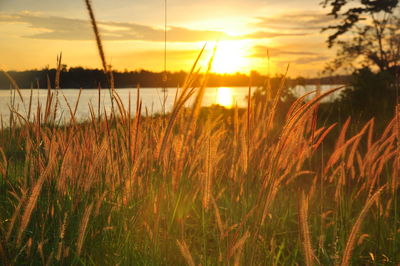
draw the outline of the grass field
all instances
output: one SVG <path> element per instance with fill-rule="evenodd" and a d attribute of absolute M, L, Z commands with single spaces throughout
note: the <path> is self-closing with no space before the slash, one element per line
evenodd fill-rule
<path fill-rule="evenodd" d="M 208 265 L 395 265 L 400 263 L 400 231 L 399 212 L 400 112 L 388 123 L 385 131 L 378 134 L 374 129 L 374 119 L 363 125 L 349 119 L 344 124 L 322 125 L 318 121 L 318 107 L 320 100 L 334 91 L 318 94 L 308 102 L 299 97 L 284 116 L 278 106 L 284 81 L 271 98 L 268 94 L 260 102 L 249 97 L 247 109 L 200 108 L 207 77 L 197 89 L 192 86 L 198 79 L 195 64 L 176 98 L 172 112 L 164 116 L 145 116 L 139 100 L 124 107 L 112 85 L 109 91 L 114 103 L 112 113 L 91 108 L 91 120 L 84 123 L 75 123 L 75 103 L 69 103 L 71 120 L 63 126 L 56 121 L 58 101 L 63 100 L 59 85 L 59 70 L 54 90 L 49 90 L 47 104 L 31 111 L 32 96 L 24 111 L 11 110 L 10 126 L 0 130 L 0 264 L 5 265 Z M 108 73 L 99 36 L 98 45 L 104 68 Z M 189 109 L 184 105 L 191 96 L 196 98 Z M 18 98 L 18 86 L 13 82 L 13 96 Z M 349 128 L 355 123 L 361 129 L 355 132 Z M 91 18 L 96 33 L 95 19 Z"/>
<path fill-rule="evenodd" d="M 336 264 L 399 264 L 398 174 L 399 166 L 399 139 L 398 118 L 388 122 L 386 130 L 379 136 L 374 131 L 374 120 L 369 121 L 359 132 L 347 132 L 350 124 L 317 126 L 318 101 L 331 91 L 305 102 L 300 98 L 291 107 L 284 122 L 277 122 L 279 91 L 273 99 L 256 102 L 249 100 L 247 110 L 210 108 L 206 112 L 200 108 L 204 87 L 191 88 L 197 74 L 191 73 L 176 100 L 174 110 L 166 116 L 141 116 L 141 102 L 123 107 L 116 91 L 112 92 L 115 111 L 109 114 L 102 110 L 92 110 L 92 120 L 82 124 L 74 123 L 74 104 L 69 104 L 72 118 L 68 125 L 58 126 L 54 119 L 61 91 L 50 91 L 46 106 L 19 113 L 13 112 L 11 127 L 0 130 L 0 230 L 1 234 L 0 257 L 2 264 L 150 265 L 167 264 L 211 265 Z M 190 95 L 197 97 L 192 107 L 186 109 L 183 104 Z M 131 117 L 131 105 L 137 108 L 135 117 Z M 329 144 L 323 141 L 329 136 Z M 18 88 L 13 93 L 18 97 Z"/>

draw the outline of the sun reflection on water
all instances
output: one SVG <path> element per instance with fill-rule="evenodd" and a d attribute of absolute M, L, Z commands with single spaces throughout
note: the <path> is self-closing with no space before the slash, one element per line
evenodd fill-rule
<path fill-rule="evenodd" d="M 233 96 L 232 89 L 227 87 L 219 87 L 217 93 L 216 102 L 217 104 L 228 108 L 231 107 L 232 107 L 234 101 Z"/>

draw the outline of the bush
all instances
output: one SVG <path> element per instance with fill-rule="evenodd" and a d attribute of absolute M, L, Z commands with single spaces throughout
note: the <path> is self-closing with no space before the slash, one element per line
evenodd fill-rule
<path fill-rule="evenodd" d="M 357 70 L 352 74 L 350 87 L 344 90 L 339 101 L 341 105 L 343 113 L 362 120 L 363 121 L 367 120 L 373 117 L 380 119 L 389 118 L 393 116 L 395 108 L 396 102 L 395 76 L 393 71 L 382 71 L 375 74 L 369 67 L 364 67 L 364 68 Z"/>

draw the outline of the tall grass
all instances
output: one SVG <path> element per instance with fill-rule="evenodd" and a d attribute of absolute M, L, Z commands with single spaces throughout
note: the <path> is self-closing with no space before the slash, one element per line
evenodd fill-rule
<path fill-rule="evenodd" d="M 398 177 L 399 157 L 397 117 L 388 123 L 386 130 L 379 136 L 373 132 L 374 121 L 370 121 L 358 132 L 349 132 L 350 119 L 343 125 L 317 125 L 318 102 L 337 89 L 318 95 L 308 102 L 301 98 L 294 103 L 283 121 L 278 120 L 280 92 L 257 102 L 250 97 L 246 110 L 235 108 L 231 110 L 212 109 L 207 112 L 200 108 L 206 79 L 198 89 L 193 86 L 199 77 L 196 67 L 198 59 L 176 98 L 173 110 L 165 116 L 142 116 L 140 93 L 138 88 L 136 106 L 124 106 L 117 93 L 112 92 L 116 107 L 111 113 L 91 108 L 91 119 L 83 124 L 75 122 L 76 106 L 67 103 L 71 116 L 69 123 L 60 126 L 54 118 L 57 111 L 54 92 L 49 88 L 46 107 L 31 111 L 31 103 L 24 114 L 13 108 L 10 129 L 3 129 L 0 134 L 0 258 L 3 265 L 28 263 L 35 264 L 144 265 L 163 264 L 214 265 L 339 264 L 399 264 Z M 192 107 L 185 107 L 189 97 L 197 97 Z M 342 128 L 336 136 L 333 127 Z M 14 93 L 19 91 L 13 80 Z"/>
<path fill-rule="evenodd" d="M 17 264 L 27 260 L 39 263 L 55 263 L 96 264 L 103 263 L 172 264 L 176 263 L 199 264 L 288 264 L 296 262 L 330 264 L 369 263 L 398 262 L 398 221 L 396 215 L 398 184 L 396 180 L 398 168 L 397 126 L 394 119 L 381 136 L 373 136 L 373 121 L 369 122 L 362 130 L 347 137 L 348 122 L 342 128 L 335 145 L 321 153 L 322 144 L 327 136 L 334 140 L 333 126 L 318 127 L 315 122 L 317 98 L 308 102 L 296 101 L 282 125 L 270 116 L 276 100 L 265 101 L 266 106 L 248 105 L 253 111 L 212 109 L 208 116 L 200 115 L 197 103 L 191 109 L 183 106 L 191 94 L 202 92 L 189 87 L 183 88 L 177 98 L 174 110 L 166 117 L 141 116 L 141 101 L 136 102 L 136 115 L 132 117 L 128 111 L 134 109 L 129 105 L 126 110 L 116 93 L 117 113 L 111 115 L 104 111 L 100 118 L 93 111 L 91 120 L 78 125 L 74 117 L 75 110 L 70 103 L 71 119 L 68 125 L 56 126 L 59 122 L 43 118 L 53 116 L 56 101 L 48 100 L 47 108 L 29 112 L 33 119 L 29 120 L 21 113 L 14 115 L 13 130 L 3 130 L 0 141 L 1 207 L 1 263 Z M 305 190 L 297 209 L 297 197 L 292 197 Z M 324 194 L 315 192 L 324 182 Z M 318 163 L 321 156 L 325 157 L 326 164 Z M 162 119 L 168 119 L 167 127 L 163 127 Z M 378 238 L 381 245 L 376 248 Z M 360 233 L 363 240 L 357 240 Z M 50 92 L 49 97 L 57 97 Z"/>

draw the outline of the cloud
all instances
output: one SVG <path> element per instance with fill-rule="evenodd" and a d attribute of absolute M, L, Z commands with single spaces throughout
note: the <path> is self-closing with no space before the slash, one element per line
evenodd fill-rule
<path fill-rule="evenodd" d="M 258 46 L 253 47 L 254 52 L 251 57 L 264 57 L 264 58 L 269 56 L 272 57 L 278 57 L 287 55 L 298 56 L 314 56 L 318 55 L 317 53 L 303 50 L 293 50 L 289 47 L 269 47 L 260 45 L 256 45 Z"/>
<path fill-rule="evenodd" d="M 284 37 L 303 36 L 308 35 L 308 33 L 304 33 L 298 32 L 299 33 L 293 32 L 282 32 L 264 31 L 260 31 L 256 32 L 242 36 L 241 37 L 241 38 L 252 39 L 260 39 L 271 38 Z"/>
<path fill-rule="evenodd" d="M 201 51 L 197 50 L 171 50 L 167 51 L 167 56 L 168 60 L 194 60 L 199 53 Z M 164 54 L 164 50 L 147 50 L 143 51 L 136 51 L 131 53 L 125 54 L 123 55 L 126 56 L 135 58 L 163 58 Z"/>
<path fill-rule="evenodd" d="M 292 62 L 296 63 L 294 64 L 303 64 L 301 65 L 307 64 L 318 63 L 326 61 L 330 59 L 330 58 L 326 56 L 318 55 L 319 56 L 309 57 L 302 57 L 298 58 Z"/>
<path fill-rule="evenodd" d="M 301 65 L 321 62 L 326 61 L 330 59 L 330 57 L 314 52 L 303 50 L 293 50 L 289 47 L 271 47 L 271 48 L 264 46 L 258 45 L 253 48 L 254 52 L 252 57 L 260 57 L 265 58 L 269 56 L 271 58 L 279 58 L 284 56 L 288 57 L 292 57 L 294 59 L 288 60 L 297 65 Z"/>
<path fill-rule="evenodd" d="M 167 38 L 169 42 L 194 42 L 220 40 L 261 39 L 296 36 L 305 36 L 310 34 L 309 29 L 314 28 L 320 28 L 319 25 L 325 21 L 327 16 L 320 14 L 312 14 L 298 13 L 296 14 L 258 18 L 260 21 L 254 25 L 265 28 L 269 30 L 262 30 L 240 36 L 231 36 L 221 31 L 205 30 L 198 30 L 181 27 L 169 26 L 167 33 Z M 25 25 L 34 30 L 31 34 L 22 37 L 37 39 L 56 40 L 93 40 L 93 34 L 89 20 L 60 17 L 58 16 L 47 16 L 26 11 L 12 14 L 0 13 L 0 23 L 20 23 Z M 135 23 L 103 21 L 99 21 L 98 25 L 103 40 L 137 41 L 147 41 L 160 42 L 164 41 L 164 29 Z"/>
<path fill-rule="evenodd" d="M 320 31 L 324 27 L 328 25 L 333 21 L 332 17 L 322 13 L 314 12 L 298 12 L 294 13 L 288 13 L 270 17 L 258 17 L 259 22 L 252 24 L 258 27 L 279 30 L 304 31 Z"/>
<path fill-rule="evenodd" d="M 22 37 L 38 39 L 59 40 L 93 40 L 93 33 L 89 21 L 81 19 L 76 19 L 52 16 L 44 16 L 26 12 L 22 12 L 17 14 L 8 14 L 0 13 L 0 23 L 21 23 L 26 24 L 31 28 L 36 30 L 36 32 Z M 98 25 L 101 35 L 104 40 L 118 40 L 129 41 L 133 40 L 152 41 L 164 41 L 164 30 L 155 28 L 150 26 L 133 23 L 111 22 L 107 22 L 99 21 Z M 180 27 L 171 26 L 168 30 L 167 34 L 169 42 L 193 42 L 222 39 L 232 38 L 225 33 L 217 31 L 196 30 Z"/>
<path fill-rule="evenodd" d="M 53 40 L 93 40 L 93 34 L 89 20 L 68 18 L 56 16 L 47 16 L 25 11 L 12 14 L 0 13 L 0 23 L 19 23 L 24 24 L 35 31 L 31 34 L 23 36 L 27 38 Z M 305 31 L 300 32 L 291 26 L 287 23 L 293 23 L 292 19 L 282 16 L 283 17 L 263 18 L 258 18 L 262 20 L 255 25 L 268 28 L 268 30 L 262 30 L 240 36 L 231 36 L 221 31 L 203 30 L 198 30 L 181 27 L 169 26 L 167 33 L 167 38 L 169 42 L 194 42 L 220 40 L 260 39 L 296 36 L 304 36 L 310 33 Z M 98 24 L 102 38 L 106 40 L 136 41 L 134 40 L 160 42 L 164 41 L 164 31 L 163 29 L 135 23 L 103 21 L 99 21 Z M 322 17 L 311 17 L 304 14 L 291 15 L 296 19 L 315 25 L 319 21 L 323 21 Z M 279 27 L 286 25 L 284 31 Z"/>

